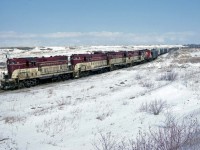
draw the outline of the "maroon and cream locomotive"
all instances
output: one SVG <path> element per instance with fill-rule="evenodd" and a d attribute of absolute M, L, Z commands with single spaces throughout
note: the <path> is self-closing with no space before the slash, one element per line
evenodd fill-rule
<path fill-rule="evenodd" d="M 9 59 L 7 61 L 7 66 L 8 74 L 5 74 L 3 80 L 1 80 L 1 89 L 5 90 L 12 89 L 35 86 L 45 80 L 53 81 L 58 80 L 65 80 L 71 78 L 78 78 L 83 76 L 87 76 L 96 73 L 100 73 L 117 69 L 134 65 L 135 64 L 151 60 L 152 58 L 152 54 L 151 50 L 145 49 L 146 50 L 126 51 L 121 51 L 117 52 L 113 51 L 103 52 L 93 52 L 90 54 L 74 54 L 70 56 L 62 56 L 40 57 L 17 58 Z"/>

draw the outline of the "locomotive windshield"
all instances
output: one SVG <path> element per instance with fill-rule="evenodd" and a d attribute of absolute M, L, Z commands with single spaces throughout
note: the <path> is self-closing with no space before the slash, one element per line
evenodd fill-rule
<path fill-rule="evenodd" d="M 16 64 L 17 63 L 13 60 L 8 60 L 7 63 L 8 65 L 12 64 Z"/>

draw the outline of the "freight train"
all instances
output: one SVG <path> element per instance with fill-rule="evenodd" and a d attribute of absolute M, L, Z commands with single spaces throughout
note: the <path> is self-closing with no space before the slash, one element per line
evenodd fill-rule
<path fill-rule="evenodd" d="M 1 90 L 11 90 L 18 89 L 26 87 L 27 88 L 37 85 L 45 81 L 51 82 L 56 81 L 66 80 L 72 78 L 78 78 L 89 75 L 93 74 L 106 72 L 122 68 L 131 66 L 156 59 L 160 55 L 167 53 L 171 49 L 153 49 L 151 50 L 147 49 L 131 51 L 100 51 L 92 52 L 89 54 L 73 54 L 70 56 L 61 56 L 39 57 L 35 57 L 17 58 L 7 59 L 7 74 L 4 74 L 4 78 L 1 81 Z"/>

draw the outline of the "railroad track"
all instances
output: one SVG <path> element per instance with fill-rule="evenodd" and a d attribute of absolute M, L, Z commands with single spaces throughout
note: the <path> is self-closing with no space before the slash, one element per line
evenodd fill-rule
<path fill-rule="evenodd" d="M 77 79 L 73 80 L 75 79 L 69 79 L 64 81 L 52 82 L 42 83 L 32 87 L 28 88 L 17 89 L 11 90 L 1 90 L 0 88 L 0 94 L 7 93 L 11 93 L 26 92 L 31 90 L 31 89 L 35 90 L 37 88 L 43 89 L 44 88 L 52 87 L 59 84 L 67 84 L 78 81 L 79 80 L 81 80 L 92 76 L 94 75 L 89 75 L 91 76 L 84 77 Z"/>

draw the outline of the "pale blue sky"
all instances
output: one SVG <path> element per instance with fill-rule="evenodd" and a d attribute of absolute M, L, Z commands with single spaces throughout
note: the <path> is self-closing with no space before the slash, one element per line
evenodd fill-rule
<path fill-rule="evenodd" d="M 194 0 L 190 1 L 186 0 L 0 0 L 0 46 L 36 46 L 53 45 L 57 46 L 74 45 L 98 45 L 102 44 L 106 45 L 149 44 L 172 44 L 195 43 L 199 43 L 200 36 L 200 0 Z"/>

